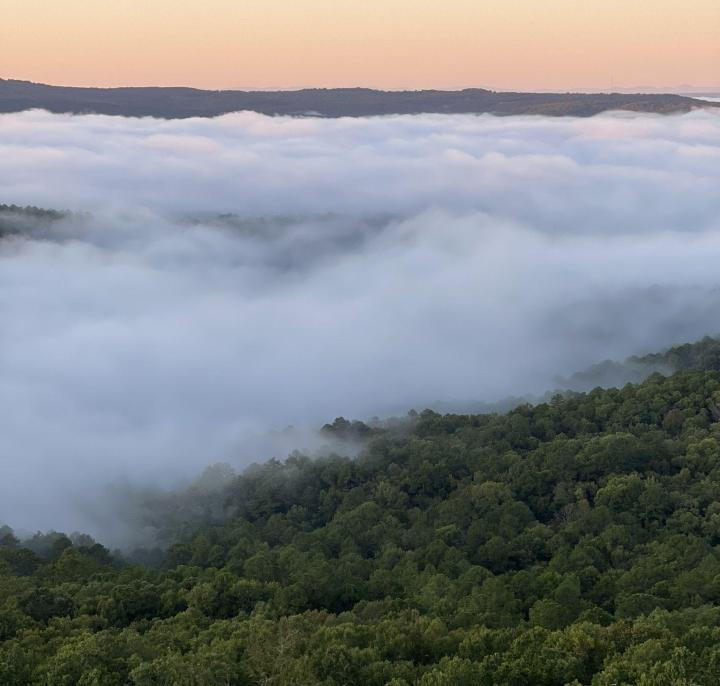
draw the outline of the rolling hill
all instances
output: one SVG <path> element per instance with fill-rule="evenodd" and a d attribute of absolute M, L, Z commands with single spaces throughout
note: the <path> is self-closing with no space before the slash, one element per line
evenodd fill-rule
<path fill-rule="evenodd" d="M 163 118 L 212 117 L 236 111 L 249 110 L 269 115 L 344 117 L 431 113 L 470 114 L 572 116 L 586 117 L 610 110 L 621 110 L 663 114 L 687 112 L 698 107 L 716 107 L 720 104 L 673 94 L 611 94 L 500 92 L 476 88 L 457 91 L 426 90 L 412 91 L 384 91 L 362 88 L 310 89 L 291 91 L 256 91 L 222 90 L 213 91 L 179 87 L 86 88 L 54 86 L 25 81 L 0 79 L 0 112 L 15 112 L 38 108 L 57 113 L 92 113 L 138 117 L 147 116 Z"/>

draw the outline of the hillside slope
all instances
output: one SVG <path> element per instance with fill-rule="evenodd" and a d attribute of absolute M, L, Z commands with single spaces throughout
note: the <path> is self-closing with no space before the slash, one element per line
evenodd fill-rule
<path fill-rule="evenodd" d="M 0 684 L 69 684 L 306 684 L 379 686 L 625 684 L 717 684 L 720 679 L 720 342 L 707 339 L 663 354 L 682 370 L 668 377 L 656 373 L 640 384 L 554 398 L 547 404 L 520 407 L 504 415 L 411 414 L 406 421 L 373 429 L 339 420 L 324 429 L 368 440 L 358 459 L 334 456 L 313 460 L 298 454 L 252 468 L 213 493 L 205 493 L 206 524 L 168 550 L 158 571 L 120 563 L 90 540 L 51 535 L 20 543 L 7 528 L 0 536 Z"/>

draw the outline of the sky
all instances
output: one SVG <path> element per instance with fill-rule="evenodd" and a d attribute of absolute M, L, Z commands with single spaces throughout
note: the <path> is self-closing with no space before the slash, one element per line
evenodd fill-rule
<path fill-rule="evenodd" d="M 387 88 L 454 88 L 477 86 L 513 90 L 604 90 L 639 87 L 720 86 L 720 3 L 716 0 L 107 0 L 0 0 L 0 76 L 64 85 L 97 86 L 140 85 L 186 85 L 205 88 L 276 88 L 360 86 Z"/>
<path fill-rule="evenodd" d="M 219 461 L 239 466 L 306 447 L 305 438 L 274 442 L 286 425 L 312 430 L 340 415 L 361 419 L 398 414 L 439 401 L 469 403 L 555 389 L 554 380 L 605 359 L 622 359 L 718 333 L 720 310 L 720 116 L 709 109 L 675 117 L 614 113 L 584 119 L 432 115 L 328 119 L 269 117 L 245 111 L 212 119 L 166 120 L 60 115 L 39 111 L 0 115 L 0 200 L 79 212 L 52 228 L 27 226 L 20 234 L 0 239 L 0 464 L 0 522 L 23 528 L 81 529 L 110 541 L 90 500 L 104 501 L 104 486 L 118 480 L 169 485 Z"/>

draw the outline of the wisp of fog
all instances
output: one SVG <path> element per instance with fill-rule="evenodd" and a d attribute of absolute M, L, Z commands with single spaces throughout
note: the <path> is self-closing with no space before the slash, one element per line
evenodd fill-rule
<path fill-rule="evenodd" d="M 430 406 L 436 401 L 470 402 L 552 389 L 553 379 L 604 359 L 651 351 L 720 331 L 720 116 L 707 110 L 673 117 L 611 113 L 589 119 L 436 115 L 333 119 L 269 117 L 243 112 L 211 119 L 165 120 L 56 115 L 35 111 L 0 116 L 0 202 L 73 211 L 71 216 L 0 237 L 0 521 L 17 527 L 97 530 L 86 508 L 108 483 L 121 479 L 170 484 L 220 460 L 240 466 L 292 448 L 267 433 L 286 426 L 317 427 L 339 415 L 359 419 Z"/>

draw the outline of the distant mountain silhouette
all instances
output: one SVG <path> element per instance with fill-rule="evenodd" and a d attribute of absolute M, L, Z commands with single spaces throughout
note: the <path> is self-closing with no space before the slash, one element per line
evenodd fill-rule
<path fill-rule="evenodd" d="M 93 113 L 130 116 L 149 116 L 165 118 L 210 117 L 241 110 L 250 110 L 269 115 L 283 115 L 328 117 L 434 113 L 489 113 L 500 115 L 590 116 L 609 110 L 620 110 L 659 113 L 680 113 L 704 106 L 717 108 L 720 104 L 674 94 L 615 94 L 499 92 L 475 88 L 458 91 L 425 90 L 417 91 L 384 91 L 362 88 L 308 89 L 293 91 L 211 91 L 180 87 L 85 88 L 52 86 L 25 81 L 0 79 L 0 112 L 14 112 L 37 108 L 59 113 Z"/>

